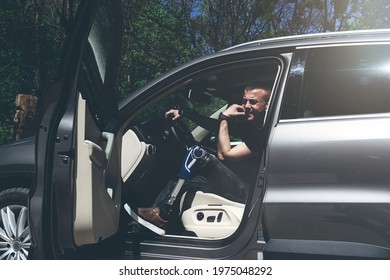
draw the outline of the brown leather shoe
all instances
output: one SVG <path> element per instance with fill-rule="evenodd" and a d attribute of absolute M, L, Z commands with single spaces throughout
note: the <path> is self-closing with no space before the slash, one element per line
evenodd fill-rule
<path fill-rule="evenodd" d="M 160 217 L 160 211 L 159 207 L 153 207 L 151 208 L 138 208 L 138 215 L 143 219 L 149 222 L 158 227 L 163 228 L 165 227 L 168 221 L 165 220 Z"/>

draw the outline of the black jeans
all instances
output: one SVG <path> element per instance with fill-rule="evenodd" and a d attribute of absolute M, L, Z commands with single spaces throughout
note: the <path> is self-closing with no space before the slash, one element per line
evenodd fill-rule
<path fill-rule="evenodd" d="M 190 191 L 194 192 L 199 191 L 214 193 L 230 200 L 241 203 L 245 203 L 248 193 L 248 186 L 237 175 L 214 156 L 210 154 L 208 161 L 194 173 L 193 177 L 187 180 L 182 187 L 176 200 L 177 203 L 184 192 Z M 170 181 L 158 196 L 152 207 L 161 206 L 168 198 L 175 185 L 175 181 Z"/>

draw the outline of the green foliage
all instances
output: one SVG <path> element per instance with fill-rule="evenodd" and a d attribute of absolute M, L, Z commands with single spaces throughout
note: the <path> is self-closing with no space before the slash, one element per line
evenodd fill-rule
<path fill-rule="evenodd" d="M 120 94 L 124 96 L 145 84 L 162 73 L 173 67 L 200 55 L 198 51 L 191 46 L 191 40 L 183 24 L 186 19 L 181 13 L 178 7 L 162 1 L 148 1 L 139 0 L 135 1 L 123 1 L 125 20 L 125 34 L 123 48 L 123 55 L 120 73 Z"/>
<path fill-rule="evenodd" d="M 373 29 L 390 28 L 390 0 L 371 0 L 369 1 L 363 1 L 361 8 L 361 16 L 357 17 L 355 21 L 351 24 L 354 29 Z"/>
<path fill-rule="evenodd" d="M 37 1 L 43 6 L 47 8 L 43 14 L 43 18 L 38 27 L 41 35 L 39 39 L 40 45 L 37 45 L 36 16 L 35 10 L 37 7 L 33 5 L 31 1 L 27 0 L 13 1 L 15 0 L 2 0 L 0 11 L 0 110 L 0 144 L 14 140 L 13 117 L 15 113 L 15 101 L 16 95 L 21 93 L 28 94 L 39 95 L 40 91 L 44 90 L 56 75 L 63 35 L 60 31 L 59 16 L 53 16 L 52 12 L 56 14 L 54 10 L 50 12 L 44 1 Z M 38 77 L 40 84 L 36 83 Z M 37 70 L 39 73 L 37 77 Z"/>
<path fill-rule="evenodd" d="M 19 6 L 20 2 L 9 0 L 3 0 L 0 12 L 0 78 L 0 143 L 8 142 L 14 139 L 13 130 L 13 116 L 15 112 L 15 108 L 14 104 L 16 94 L 21 93 L 32 93 L 33 81 L 30 77 L 33 70 L 31 66 L 34 57 L 33 52 L 30 47 L 32 43 L 33 39 L 32 25 L 28 17 L 24 15 Z"/>

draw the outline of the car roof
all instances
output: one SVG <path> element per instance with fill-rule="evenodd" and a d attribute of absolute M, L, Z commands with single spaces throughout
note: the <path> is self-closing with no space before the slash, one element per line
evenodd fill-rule
<path fill-rule="evenodd" d="M 222 51 L 230 51 L 255 48 L 259 48 L 296 47 L 310 46 L 314 45 L 348 43 L 357 43 L 379 41 L 390 41 L 390 29 L 372 29 L 370 30 L 342 31 L 338 32 L 313 33 L 313 34 L 296 35 L 264 39 L 248 42 L 224 49 Z"/>

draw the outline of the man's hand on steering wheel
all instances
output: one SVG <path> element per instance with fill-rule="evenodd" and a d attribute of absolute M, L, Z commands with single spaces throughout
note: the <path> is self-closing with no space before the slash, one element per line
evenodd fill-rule
<path fill-rule="evenodd" d="M 181 118 L 181 116 L 180 111 L 182 110 L 176 109 L 172 109 L 168 110 L 165 114 L 165 118 L 169 118 L 174 121 L 180 118 Z"/>
<path fill-rule="evenodd" d="M 182 113 L 181 115 L 182 110 L 176 109 L 170 109 L 164 114 L 166 119 L 166 125 L 169 132 L 175 140 L 176 141 L 182 145 L 186 147 L 193 146 L 196 142 L 192 134 L 186 125 L 181 119 L 182 115 Z"/>

